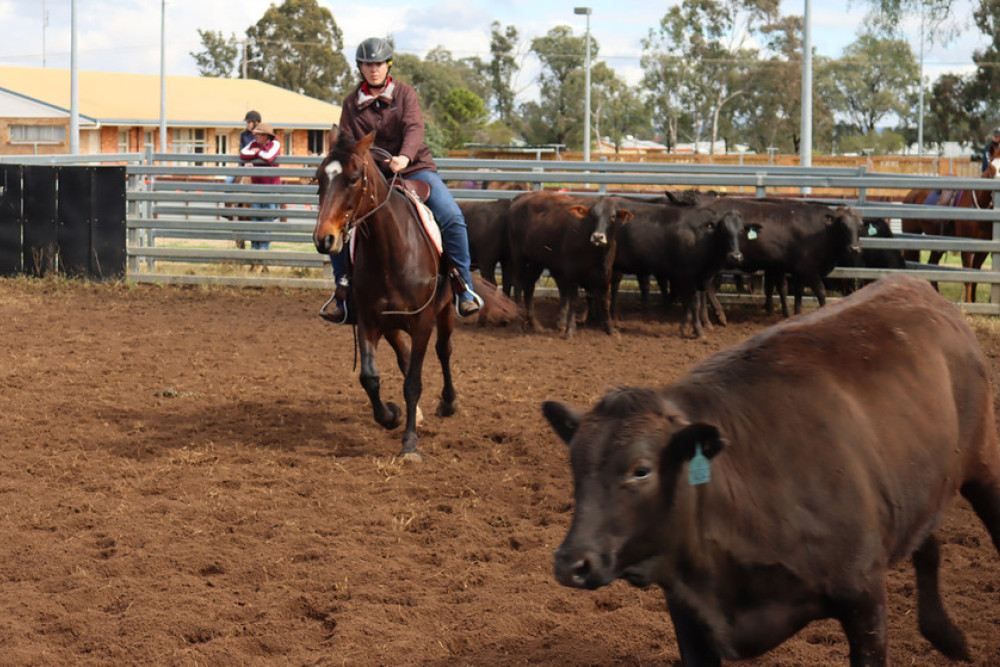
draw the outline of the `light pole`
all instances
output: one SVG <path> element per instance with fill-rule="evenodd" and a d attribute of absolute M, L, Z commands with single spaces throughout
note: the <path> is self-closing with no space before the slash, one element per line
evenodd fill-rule
<path fill-rule="evenodd" d="M 585 57 L 585 112 L 584 135 L 584 161 L 590 162 L 590 125 L 591 105 L 590 101 L 591 95 L 591 56 L 590 33 L 590 23 L 591 7 L 574 7 L 574 15 L 586 15 L 586 41 L 585 46 L 586 50 Z"/>

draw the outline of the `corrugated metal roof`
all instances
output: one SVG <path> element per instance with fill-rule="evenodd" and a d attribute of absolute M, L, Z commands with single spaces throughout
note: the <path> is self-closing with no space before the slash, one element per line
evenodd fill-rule
<path fill-rule="evenodd" d="M 204 127 L 242 127 L 245 112 L 255 108 L 267 122 L 280 129 L 326 129 L 340 118 L 340 106 L 303 95 L 255 80 L 181 76 L 166 76 L 166 119 L 168 124 Z M 158 125 L 160 117 L 160 75 L 78 71 L 78 112 L 103 124 Z M 71 104 L 70 70 L 45 68 L 0 67 L 0 88 L 69 112 Z"/>

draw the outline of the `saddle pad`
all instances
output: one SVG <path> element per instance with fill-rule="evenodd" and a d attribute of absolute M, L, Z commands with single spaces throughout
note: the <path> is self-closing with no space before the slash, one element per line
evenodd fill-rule
<path fill-rule="evenodd" d="M 408 189 L 397 186 L 411 201 L 414 205 L 418 213 L 419 218 L 434 246 L 439 256 L 443 253 L 443 249 L 441 233 L 431 210 L 412 193 Z M 355 228 L 352 227 L 348 232 L 348 240 L 350 257 L 352 262 L 354 261 L 355 249 Z"/>

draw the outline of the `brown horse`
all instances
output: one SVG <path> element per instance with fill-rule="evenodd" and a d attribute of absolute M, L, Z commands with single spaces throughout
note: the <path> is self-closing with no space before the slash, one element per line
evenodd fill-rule
<path fill-rule="evenodd" d="M 920 220 L 903 218 L 901 222 L 901 228 L 904 233 L 942 236 L 954 236 L 982 240 L 992 240 L 992 226 L 974 220 Z M 933 194 L 936 198 L 933 203 L 937 205 L 984 209 L 992 207 L 993 191 L 987 190 L 942 191 L 920 190 L 911 190 L 903 199 L 903 204 L 925 204 Z M 964 268 L 981 268 L 988 253 L 983 252 L 961 252 L 961 261 Z M 1000 165 L 1000 156 L 992 160 L 982 174 L 982 178 L 991 179 L 997 178 Z M 965 283 L 965 302 L 974 303 L 977 283 Z M 941 251 L 931 251 L 928 264 L 938 265 L 945 252 Z M 909 261 L 919 261 L 919 250 L 904 251 L 904 258 Z"/>
<path fill-rule="evenodd" d="M 401 411 L 393 402 L 382 402 L 375 356 L 378 341 L 384 337 L 395 351 L 397 364 L 404 376 L 403 390 L 406 406 L 406 422 L 399 457 L 419 461 L 422 457 L 417 448 L 417 408 L 422 390 L 422 366 L 433 329 L 438 328 L 435 349 L 442 368 L 444 383 L 436 414 L 448 417 L 456 412 L 456 397 L 450 365 L 451 337 L 454 328 L 453 289 L 441 257 L 424 228 L 412 201 L 398 187 L 391 187 L 376 164 L 370 151 L 376 134 L 372 133 L 357 141 L 332 129 L 328 136 L 330 151 L 318 168 L 319 210 L 313 238 L 317 251 L 327 254 L 341 251 L 349 229 L 354 236 L 352 291 L 357 317 L 357 339 L 361 362 L 360 381 L 372 404 L 375 421 L 390 430 L 401 423 Z M 490 309 L 507 316 L 517 312 L 514 304 L 482 279 L 477 279 L 477 292 L 486 301 L 479 317 L 489 316 Z M 404 332 L 410 336 L 410 346 L 404 341 Z"/>

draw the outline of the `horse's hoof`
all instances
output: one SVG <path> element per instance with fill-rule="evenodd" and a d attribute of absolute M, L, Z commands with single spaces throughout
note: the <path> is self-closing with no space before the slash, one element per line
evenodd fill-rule
<path fill-rule="evenodd" d="M 441 401 L 438 405 L 436 415 L 442 417 L 449 417 L 454 415 L 457 411 L 456 405 L 454 401 L 450 402 Z"/>
<path fill-rule="evenodd" d="M 416 449 L 406 452 L 401 452 L 398 458 L 400 461 L 408 463 L 423 463 L 423 455 L 417 450 Z"/>
<path fill-rule="evenodd" d="M 381 423 L 386 429 L 391 430 L 396 428 L 400 425 L 401 421 L 402 412 L 398 406 L 391 402 L 386 402 L 386 409 L 388 413 L 388 418 Z"/>

